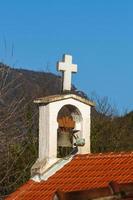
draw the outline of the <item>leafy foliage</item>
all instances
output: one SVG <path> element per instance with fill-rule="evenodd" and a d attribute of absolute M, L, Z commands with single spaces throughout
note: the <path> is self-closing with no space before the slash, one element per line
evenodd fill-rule
<path fill-rule="evenodd" d="M 96 111 L 94 108 L 92 111 L 92 119 L 91 140 L 91 148 L 92 152 L 109 152 L 132 151 L 133 149 L 133 112 L 128 113 L 123 116 L 118 116 L 116 115 L 117 111 L 109 102 L 108 98 L 103 97 L 105 98 L 96 97 L 95 101 L 96 101 L 97 106 L 96 107 Z"/>

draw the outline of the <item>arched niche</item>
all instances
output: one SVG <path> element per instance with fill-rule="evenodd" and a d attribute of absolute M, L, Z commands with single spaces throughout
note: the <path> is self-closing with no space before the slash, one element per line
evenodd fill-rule
<path fill-rule="evenodd" d="M 68 155 L 72 152 L 74 145 L 76 136 L 77 137 L 82 137 L 82 121 L 83 121 L 81 113 L 77 107 L 73 105 L 68 104 L 63 106 L 62 107 L 59 111 L 57 117 L 58 126 L 57 133 L 57 157 L 63 157 Z"/>

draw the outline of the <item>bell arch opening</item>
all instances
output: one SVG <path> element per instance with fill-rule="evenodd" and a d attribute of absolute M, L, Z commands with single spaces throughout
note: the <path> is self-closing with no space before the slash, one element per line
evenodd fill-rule
<path fill-rule="evenodd" d="M 58 125 L 57 134 L 57 157 L 60 158 L 76 153 L 77 149 L 78 151 L 76 143 L 77 139 L 78 138 L 82 137 L 82 116 L 78 108 L 73 105 L 68 105 L 65 105 L 59 110 L 57 118 Z"/>

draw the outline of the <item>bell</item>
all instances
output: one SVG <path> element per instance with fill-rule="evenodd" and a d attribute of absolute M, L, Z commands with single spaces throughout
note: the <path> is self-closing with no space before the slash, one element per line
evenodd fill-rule
<path fill-rule="evenodd" d="M 71 140 L 71 133 L 67 131 L 62 131 L 58 133 L 58 143 L 57 141 L 58 148 L 59 146 L 62 147 L 72 147 L 73 146 Z"/>

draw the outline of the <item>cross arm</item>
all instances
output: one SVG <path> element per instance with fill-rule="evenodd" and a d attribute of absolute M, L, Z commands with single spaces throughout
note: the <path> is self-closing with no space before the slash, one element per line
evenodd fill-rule
<path fill-rule="evenodd" d="M 65 71 L 66 69 L 66 63 L 62 62 L 58 62 L 57 65 L 57 70 L 61 71 Z"/>

